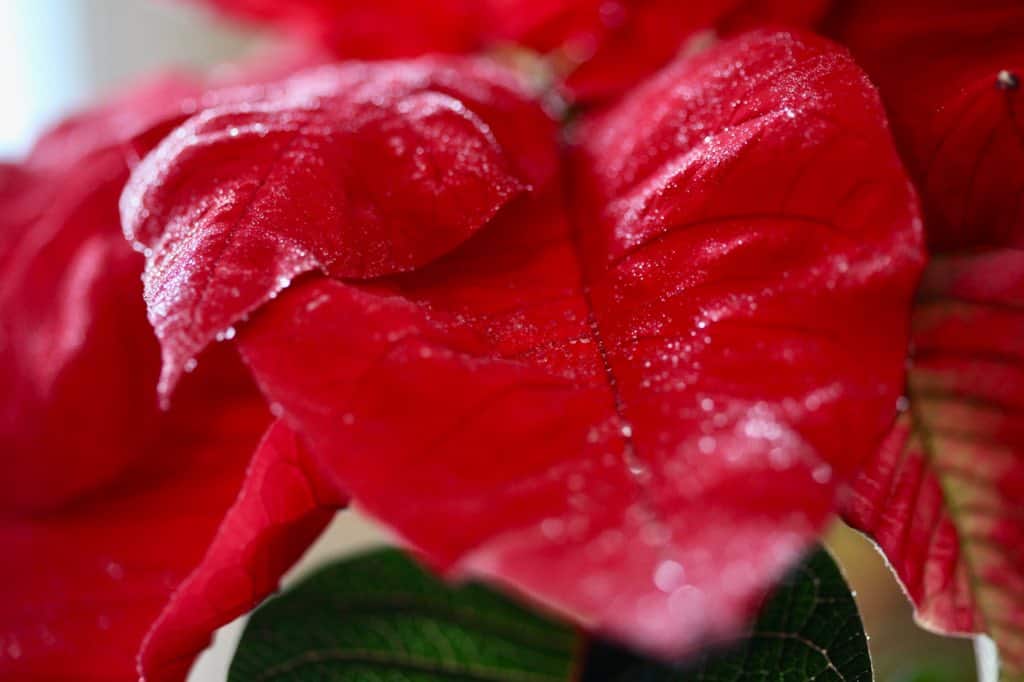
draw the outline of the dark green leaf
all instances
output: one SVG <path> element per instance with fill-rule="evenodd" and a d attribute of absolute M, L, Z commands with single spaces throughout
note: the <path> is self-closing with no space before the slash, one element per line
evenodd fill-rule
<path fill-rule="evenodd" d="M 873 680 L 866 640 L 853 598 L 835 563 L 824 550 L 813 555 L 773 595 L 762 610 L 751 638 L 735 647 L 685 667 L 673 667 L 642 658 L 610 644 L 593 641 L 583 662 L 577 661 L 584 648 L 576 630 L 541 617 L 478 585 L 450 587 L 429 575 L 397 551 L 384 550 L 334 564 L 259 609 L 251 618 L 230 671 L 231 682 L 329 680 L 334 681 L 431 682 L 454 681 L 563 682 L 581 677 L 586 682 L 865 682 Z"/>
<path fill-rule="evenodd" d="M 328 566 L 285 594 L 268 602 L 253 615 L 246 629 L 230 671 L 230 682 L 328 680 L 332 681 L 431 682 L 452 681 L 563 682 L 573 675 L 572 666 L 581 638 L 573 628 L 551 622 L 476 584 L 452 588 L 433 578 L 396 550 L 382 550 Z"/>
<path fill-rule="evenodd" d="M 838 567 L 826 551 L 820 550 L 809 557 L 771 597 L 762 608 L 751 637 L 731 648 L 685 666 L 672 667 L 624 654 L 613 646 L 603 644 L 592 646 L 584 676 L 585 682 L 612 680 L 619 682 L 808 682 L 870 682 L 873 678 L 866 637 L 854 599 Z"/>

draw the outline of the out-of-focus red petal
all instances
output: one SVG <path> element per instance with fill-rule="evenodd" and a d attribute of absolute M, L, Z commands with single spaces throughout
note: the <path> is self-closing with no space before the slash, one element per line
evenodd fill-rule
<path fill-rule="evenodd" d="M 146 320 L 140 277 L 144 260 L 122 238 L 116 205 L 130 165 L 167 123 L 184 115 L 178 89 L 169 88 L 160 107 L 138 93 L 128 95 L 121 107 L 86 112 L 48 134 L 23 164 L 3 166 L 0 175 L 0 443 L 5 473 L 0 505 L 0 540 L 12 557 L 0 569 L 0 677 L 23 680 L 120 680 L 133 678 L 144 636 L 149 632 L 143 664 L 155 679 L 179 679 L 214 628 L 244 611 L 272 589 L 277 578 L 322 525 L 338 498 L 318 498 L 300 482 L 300 457 L 282 425 L 275 428 L 249 463 L 271 416 L 232 347 L 221 346 L 205 353 L 199 370 L 185 381 L 171 412 L 158 411 L 154 390 L 159 368 L 159 346 Z"/>
<path fill-rule="evenodd" d="M 589 102 L 606 100 L 624 93 L 686 49 L 691 38 L 705 30 L 728 34 L 765 24 L 809 26 L 822 19 L 830 0 L 556 0 L 288 0 L 206 0 L 207 4 L 239 17 L 267 22 L 331 50 L 339 56 L 373 59 L 416 56 L 432 52 L 468 53 L 510 43 L 551 55 L 557 63 L 556 70 L 569 69 L 563 91 L 574 100 Z"/>
<path fill-rule="evenodd" d="M 0 519 L 0 537 L 14 558 L 0 567 L 0 676 L 30 680 L 118 680 L 134 678 L 136 669 L 148 680 L 183 680 L 195 655 L 208 644 L 212 631 L 253 607 L 276 586 L 281 575 L 323 528 L 339 500 L 320 496 L 304 474 L 301 454 L 287 428 L 274 426 L 257 449 L 260 427 L 267 422 L 265 407 L 241 371 L 207 373 L 208 380 L 187 378 L 175 407 L 150 429 L 141 460 L 114 482 L 64 506 L 38 514 L 4 514 Z M 226 346 L 203 358 L 208 365 L 229 365 Z"/>
<path fill-rule="evenodd" d="M 294 433 L 279 420 L 270 427 L 252 458 L 235 498 L 220 520 L 204 554 L 166 602 L 144 640 L 139 659 L 140 676 L 151 682 L 183 680 L 196 654 L 209 644 L 210 635 L 215 629 L 252 608 L 277 588 L 281 576 L 301 555 L 322 531 L 338 508 L 346 504 L 345 497 L 311 477 L 307 453 Z M 205 472 L 197 471 L 197 477 L 207 480 Z"/>
<path fill-rule="evenodd" d="M 616 2 L 590 0 L 576 5 L 586 5 L 586 15 L 593 18 L 588 30 L 583 30 L 578 21 L 575 32 L 565 34 L 562 47 L 570 60 L 575 59 L 581 63 L 565 78 L 565 89 L 572 99 L 586 101 L 605 100 L 624 93 L 688 48 L 689 41 L 705 30 L 727 34 L 764 24 L 775 25 L 810 26 L 820 20 L 828 4 L 828 0 L 716 0 L 700 2 L 680 2 L 676 0 L 627 0 Z"/>
<path fill-rule="evenodd" d="M 156 414 L 153 388 L 158 374 L 159 359 L 145 318 L 139 274 L 144 260 L 129 247 L 121 234 L 117 202 L 130 169 L 160 138 L 206 102 L 235 101 L 249 96 L 261 86 L 225 85 L 202 96 L 187 78 L 169 75 L 144 84 L 95 109 L 85 111 L 60 123 L 38 141 L 24 163 L 7 166 L 0 185 L 0 396 L 0 443 L 9 477 L 20 482 L 0 498 L 0 508 L 40 509 L 60 504 L 112 478 L 140 455 L 138 435 Z M 79 446 L 83 443 L 104 444 L 95 457 L 82 457 Z M 124 424 L 139 425 L 137 429 L 124 429 Z"/>
<path fill-rule="evenodd" d="M 299 37 L 325 45 L 341 57 L 374 59 L 418 56 L 432 52 L 453 53 L 473 52 L 482 46 L 484 34 L 492 29 L 483 23 L 484 14 L 481 10 L 487 0 L 336 0 L 203 0 L 208 4 L 223 12 L 242 18 L 274 24 Z"/>
<path fill-rule="evenodd" d="M 533 145 L 525 138 L 535 109 L 508 74 L 483 62 L 427 59 L 416 63 L 354 64 L 320 68 L 288 80 L 263 99 L 206 110 L 175 131 L 135 171 L 121 202 L 125 234 L 149 253 L 145 280 L 150 319 L 162 344 L 164 365 L 160 388 L 166 395 L 194 356 L 219 334 L 233 334 L 232 325 L 287 285 L 294 276 L 316 269 L 342 277 L 373 277 L 418 267 L 455 247 L 483 225 L 527 183 L 542 182 L 552 170 L 537 167 Z"/>
<path fill-rule="evenodd" d="M 941 251 L 960 248 L 1008 246 L 1024 248 L 1024 99 L 1024 4 L 1015 0 L 853 0 L 837 3 L 835 15 L 829 20 L 831 32 L 847 44 L 878 86 L 890 113 L 896 138 L 916 179 L 925 205 L 930 246 Z"/>
<path fill-rule="evenodd" d="M 644 648 L 679 655 L 708 640 L 736 634 L 763 593 L 800 555 L 833 510 L 836 483 L 850 476 L 888 430 L 902 379 L 907 309 L 922 259 L 916 198 L 896 155 L 875 90 L 843 51 L 820 39 L 781 32 L 750 34 L 671 67 L 608 113 L 582 123 L 559 182 L 548 182 L 509 203 L 492 222 L 446 257 L 413 272 L 360 285 L 311 275 L 267 305 L 239 332 L 244 355 L 276 411 L 305 438 L 324 469 L 360 503 L 439 565 L 491 579 Z"/>

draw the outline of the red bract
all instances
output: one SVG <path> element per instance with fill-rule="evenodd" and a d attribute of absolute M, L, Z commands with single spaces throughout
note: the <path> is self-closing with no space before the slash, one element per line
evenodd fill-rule
<path fill-rule="evenodd" d="M 524 185 L 546 170 L 534 167 L 529 142 L 519 148 L 524 104 L 496 70 L 481 63 L 425 61 L 419 64 L 326 67 L 292 79 L 261 100 L 205 110 L 176 131 L 135 172 L 122 201 L 126 236 L 147 250 L 146 297 L 152 322 L 163 346 L 164 368 L 160 388 L 165 395 L 203 347 L 253 309 L 271 298 L 297 275 L 316 269 L 336 276 L 366 278 L 407 270 L 436 258 L 468 238 Z"/>
<path fill-rule="evenodd" d="M 936 255 L 926 275 L 914 316 L 912 367 L 907 388 L 907 411 L 881 452 L 856 482 L 846 516 L 853 525 L 867 531 L 879 542 L 912 597 L 922 623 L 940 632 L 988 633 L 999 643 L 1006 670 L 1015 676 L 1024 672 L 1024 553 L 1024 529 L 1018 504 L 1024 489 L 1024 430 L 1019 415 L 1024 406 L 1024 260 L 1020 249 L 1024 246 L 1024 122 L 1021 117 L 1020 75 L 1024 72 L 1024 5 L 1009 0 L 968 3 L 903 0 L 899 2 L 850 2 L 834 18 L 833 30 L 847 41 L 881 86 L 903 149 L 917 177 L 927 211 L 927 234 Z"/>
<path fill-rule="evenodd" d="M 204 357 L 204 369 L 186 381 L 171 412 L 159 412 L 153 391 L 159 368 L 159 351 L 140 300 L 142 260 L 120 235 L 116 202 L 131 160 L 148 151 L 163 126 L 179 121 L 189 105 L 177 88 L 159 85 L 124 99 L 119 107 L 90 112 L 48 134 L 23 166 L 5 166 L 0 180 L 2 240 L 0 246 L 0 392 L 4 397 L 0 435 L 7 481 L 0 510 L 0 539 L 14 558 L 0 566 L 0 677 L 15 679 L 125 679 L 133 676 L 144 636 L 147 642 L 142 668 L 155 679 L 180 679 L 214 628 L 249 609 L 274 587 L 279 576 L 321 529 L 338 497 L 318 497 L 301 473 L 301 451 L 289 446 L 281 425 L 256 449 L 270 419 L 264 403 L 231 348 L 218 348 Z"/>
<path fill-rule="evenodd" d="M 876 446 L 890 425 L 902 375 L 907 307 L 922 259 L 915 197 L 894 151 L 875 92 L 845 53 L 819 39 L 785 33 L 754 33 L 675 64 L 613 109 L 580 123 L 576 145 L 564 151 L 561 171 L 504 207 L 489 223 L 447 256 L 408 273 L 364 282 L 310 275 L 264 307 L 239 335 L 245 358 L 276 411 L 306 440 L 327 476 L 439 565 L 487 577 L 650 650 L 673 655 L 736 632 L 760 597 L 814 538 L 832 510 L 836 488 Z M 557 130 L 550 124 L 530 126 L 555 163 Z"/>
<path fill-rule="evenodd" d="M 620 2 L 601 0 L 572 0 L 553 4 L 561 6 L 562 12 L 545 16 L 533 8 L 553 5 L 542 1 L 527 3 L 531 10 L 526 15 L 537 15 L 537 25 L 522 33 L 512 30 L 511 37 L 543 51 L 559 50 L 571 70 L 564 82 L 566 93 L 574 100 L 588 101 L 605 100 L 623 93 L 666 64 L 687 48 L 687 42 L 705 31 L 729 32 L 766 23 L 808 26 L 820 19 L 828 5 L 827 0 L 775 0 L 767 2 L 751 2 L 747 0 L 717 0 L 698 2 L 680 2 L 676 0 L 624 0 Z M 497 7 L 498 21 L 513 21 L 524 13 L 519 0 L 492 0 Z"/>
<path fill-rule="evenodd" d="M 207 4 L 242 18 L 270 22 L 304 39 L 310 39 L 331 49 L 341 57 L 372 58 L 411 57 L 433 52 L 468 52 L 482 46 L 484 0 L 357 0 L 202 0 Z"/>
<path fill-rule="evenodd" d="M 1014 0 L 982 0 L 968 3 L 955 0 L 860 0 L 841 3 L 830 29 L 846 43 L 879 86 L 891 116 L 894 130 L 924 199 L 927 216 L 929 244 L 940 250 L 1004 245 L 1018 247 L 1024 246 L 1024 175 L 1018 170 L 1024 166 L 1024 114 L 1021 110 L 1020 81 L 1024 76 L 1024 4 Z"/>
<path fill-rule="evenodd" d="M 766 23 L 810 26 L 820 20 L 829 5 L 828 0 L 703 0 L 699 3 L 676 0 L 447 0 L 426 3 L 419 0 L 288 0 L 205 0 L 221 10 L 279 25 L 287 31 L 309 37 L 344 57 L 372 58 L 414 56 L 431 52 L 463 52 L 509 44 L 523 46 L 554 57 L 555 71 L 569 71 L 562 85 L 565 93 L 574 100 L 593 101 L 616 97 L 637 84 L 686 49 L 686 42 L 703 31 L 734 31 Z"/>
<path fill-rule="evenodd" d="M 1019 417 L 1024 408 L 1024 255 L 1019 250 L 999 249 L 981 253 L 938 255 L 928 269 L 914 317 L 914 351 L 907 391 L 907 410 L 884 447 L 857 480 L 844 513 L 850 524 L 869 533 L 881 546 L 915 604 L 920 622 L 941 633 L 989 633 L 998 644 L 1005 669 L 1018 676 L 1024 669 L 1024 528 L 1019 507 L 1024 491 L 1024 428 Z"/>

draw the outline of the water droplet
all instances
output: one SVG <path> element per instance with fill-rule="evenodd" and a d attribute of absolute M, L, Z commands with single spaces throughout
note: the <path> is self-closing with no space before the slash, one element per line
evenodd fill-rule
<path fill-rule="evenodd" d="M 896 402 L 896 408 L 898 412 L 902 413 L 908 410 L 910 405 L 909 400 L 907 396 L 900 396 Z"/>
<path fill-rule="evenodd" d="M 716 438 L 709 436 L 702 436 L 698 442 L 699 451 L 705 454 L 711 454 L 716 449 Z"/>
<path fill-rule="evenodd" d="M 1016 73 L 1005 69 L 998 72 L 996 79 L 996 84 L 998 88 L 1005 91 L 1016 90 L 1020 87 L 1020 80 Z"/>
<path fill-rule="evenodd" d="M 642 541 L 651 546 L 661 546 L 668 542 L 671 536 L 669 529 L 660 523 L 650 523 L 641 529 L 641 537 Z"/>
<path fill-rule="evenodd" d="M 191 358 L 184 363 L 183 368 L 184 372 L 189 373 L 193 372 L 196 368 L 198 364 L 197 360 L 195 358 Z"/>
<path fill-rule="evenodd" d="M 269 406 L 269 410 L 274 417 L 282 417 L 285 411 L 283 405 L 276 402 L 272 402 Z"/>
<path fill-rule="evenodd" d="M 633 437 L 633 432 L 632 428 L 630 424 L 623 424 L 620 428 L 620 432 L 623 437 L 627 439 Z"/>
<path fill-rule="evenodd" d="M 832 467 L 826 463 L 823 463 L 812 470 L 812 477 L 817 483 L 824 484 L 829 482 L 832 477 Z"/>
<path fill-rule="evenodd" d="M 236 334 L 236 330 L 232 327 L 228 327 L 228 328 L 217 333 L 215 336 L 216 341 L 221 342 L 233 339 Z"/>
<path fill-rule="evenodd" d="M 109 562 L 106 567 L 106 572 L 113 580 L 121 580 L 124 576 L 124 570 L 122 566 L 115 562 Z"/>
<path fill-rule="evenodd" d="M 240 131 L 238 127 L 231 126 L 228 131 L 229 136 L 233 138 L 237 137 L 240 133 Z"/>
<path fill-rule="evenodd" d="M 541 531 L 544 536 L 552 540 L 556 540 L 560 538 L 564 532 L 565 528 L 565 524 L 561 519 L 553 518 L 549 518 L 541 521 Z"/>
<path fill-rule="evenodd" d="M 670 593 L 680 587 L 685 575 L 684 567 L 679 563 L 673 560 L 665 560 L 658 565 L 654 573 L 653 579 L 656 587 L 663 592 Z"/>
<path fill-rule="evenodd" d="M 710 398 L 703 398 L 700 402 L 701 409 L 706 412 L 710 412 L 714 410 L 715 406 L 714 400 Z"/>

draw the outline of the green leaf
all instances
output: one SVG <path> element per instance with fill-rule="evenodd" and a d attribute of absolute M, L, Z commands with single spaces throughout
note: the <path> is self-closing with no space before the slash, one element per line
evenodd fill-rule
<path fill-rule="evenodd" d="M 763 606 L 749 638 L 732 647 L 684 667 L 673 667 L 633 657 L 631 661 L 619 659 L 616 665 L 614 654 L 595 646 L 590 656 L 604 661 L 606 669 L 598 672 L 589 664 L 585 681 L 612 680 L 619 682 L 807 682 L 871 682 L 873 676 L 866 635 L 852 594 L 835 562 L 825 550 L 820 550 L 808 558 L 773 594 Z"/>
<path fill-rule="evenodd" d="M 396 550 L 382 550 L 331 565 L 283 595 L 269 601 L 251 617 L 228 676 L 232 682 L 269 680 L 303 682 L 308 680 L 406 682 L 478 681 L 489 682 L 566 682 L 570 680 L 632 682 L 870 682 L 872 675 L 866 639 L 853 598 L 833 559 L 823 550 L 814 554 L 765 602 L 751 638 L 729 650 L 683 667 L 674 667 L 640 657 L 613 645 L 597 641 L 585 646 L 579 631 L 536 614 L 479 585 L 451 587 L 433 577 Z"/>
<path fill-rule="evenodd" d="M 544 618 L 479 585 L 452 587 L 440 582 L 396 550 L 382 550 L 331 565 L 256 611 L 248 624 L 229 672 L 230 682 L 329 680 L 333 681 L 428 682 L 468 681 L 495 682 L 562 682 L 573 677 L 573 663 L 582 639 L 575 629 Z"/>

